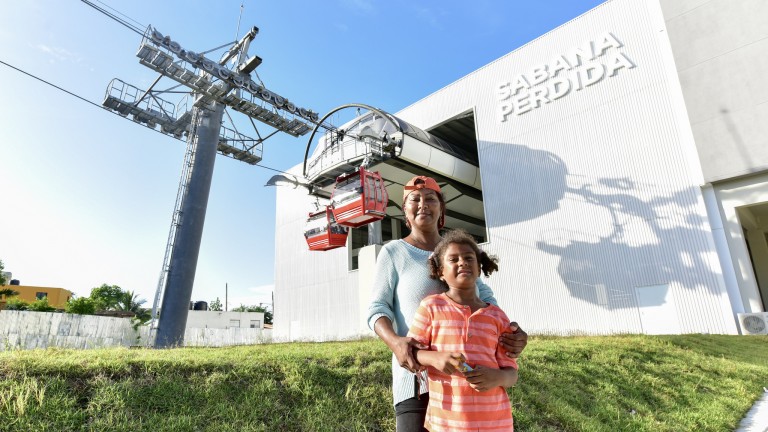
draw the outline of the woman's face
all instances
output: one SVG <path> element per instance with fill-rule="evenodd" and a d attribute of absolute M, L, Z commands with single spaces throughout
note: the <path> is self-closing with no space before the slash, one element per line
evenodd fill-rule
<path fill-rule="evenodd" d="M 412 229 L 418 230 L 433 229 L 437 229 L 438 221 L 442 213 L 442 205 L 436 192 L 430 189 L 417 189 L 410 193 L 406 199 L 404 209 L 405 216 L 410 223 Z"/>

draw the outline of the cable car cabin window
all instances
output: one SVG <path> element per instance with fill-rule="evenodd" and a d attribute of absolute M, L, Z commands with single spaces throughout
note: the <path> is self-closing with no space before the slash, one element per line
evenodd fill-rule
<path fill-rule="evenodd" d="M 310 217 L 307 223 L 305 231 L 305 237 L 309 237 L 323 233 L 328 231 L 328 222 L 326 214 L 324 213 L 319 213 Z"/>
<path fill-rule="evenodd" d="M 332 206 L 337 207 L 342 205 L 359 197 L 363 193 L 363 189 L 360 185 L 360 179 L 356 175 L 336 185 L 335 188 L 332 199 Z"/>

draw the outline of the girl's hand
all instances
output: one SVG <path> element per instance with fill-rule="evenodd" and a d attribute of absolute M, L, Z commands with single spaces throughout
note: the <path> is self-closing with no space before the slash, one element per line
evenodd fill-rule
<path fill-rule="evenodd" d="M 460 353 L 438 352 L 433 352 L 432 357 L 430 360 L 431 366 L 447 374 L 453 374 L 460 373 L 460 365 L 465 361 L 465 357 Z"/>
<path fill-rule="evenodd" d="M 480 366 L 476 366 L 473 371 L 463 373 L 472 388 L 479 392 L 484 392 L 497 387 L 512 387 L 518 380 L 517 370 L 513 368 L 497 369 Z"/>

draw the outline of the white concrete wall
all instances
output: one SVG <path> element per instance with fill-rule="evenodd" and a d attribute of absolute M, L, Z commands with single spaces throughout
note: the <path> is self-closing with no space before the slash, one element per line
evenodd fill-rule
<path fill-rule="evenodd" d="M 86 349 L 119 346 L 130 346 L 141 345 L 147 342 L 148 331 L 146 327 L 135 330 L 132 325 L 130 319 L 89 315 L 64 314 L 62 313 L 1 310 L 0 315 L 0 350 L 13 349 L 28 349 L 54 347 Z"/>
<path fill-rule="evenodd" d="M 49 348 L 50 347 L 85 349 L 115 347 L 145 346 L 149 344 L 149 329 L 146 325 L 134 330 L 130 319 L 88 315 L 82 315 L 42 312 L 1 310 L 0 315 L 0 350 Z M 271 330 L 243 328 L 227 329 L 189 329 L 185 330 L 185 346 L 222 346 L 255 344 L 272 342 Z"/>
<path fill-rule="evenodd" d="M 706 181 L 713 182 L 768 169 L 768 109 L 768 58 L 765 54 L 768 50 L 768 2 L 761 0 L 688 0 L 661 0 L 672 48 Z"/>

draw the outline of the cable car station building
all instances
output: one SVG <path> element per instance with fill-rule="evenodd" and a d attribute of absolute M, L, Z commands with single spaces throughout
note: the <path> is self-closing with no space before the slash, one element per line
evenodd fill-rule
<path fill-rule="evenodd" d="M 768 3 L 758 0 L 727 1 L 611 0 L 394 114 L 371 108 L 343 127 L 343 133 L 318 134 L 314 152 L 293 171 L 302 187 L 276 187 L 275 314 L 274 338 L 286 340 L 335 340 L 371 334 L 365 321 L 378 244 L 407 235 L 400 200 L 403 184 L 414 175 L 430 175 L 439 181 L 447 202 L 446 228 L 464 228 L 476 237 L 486 251 L 499 257 L 500 271 L 486 280 L 503 310 L 532 334 L 617 334 L 740 333 L 738 313 L 763 313 L 768 305 L 768 61 Z M 365 226 L 340 230 L 342 248 L 324 242 L 322 249 L 310 250 L 304 233 L 309 212 L 329 213 L 335 178 L 355 172 L 363 164 L 380 175 L 389 197 L 382 220 Z"/>

